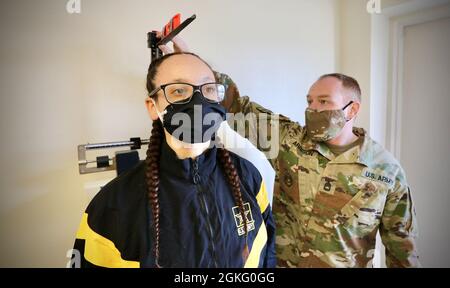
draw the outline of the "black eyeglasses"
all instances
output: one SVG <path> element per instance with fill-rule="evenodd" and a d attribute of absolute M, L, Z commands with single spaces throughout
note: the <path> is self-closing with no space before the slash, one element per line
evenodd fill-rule
<path fill-rule="evenodd" d="M 223 84 L 215 83 L 206 83 L 198 86 L 187 83 L 169 83 L 154 89 L 148 96 L 151 97 L 161 90 L 163 90 L 166 99 L 168 103 L 175 104 L 184 104 L 189 103 L 195 91 L 199 91 L 208 102 L 215 103 L 219 103 L 224 99 L 225 95 L 225 87 Z"/>

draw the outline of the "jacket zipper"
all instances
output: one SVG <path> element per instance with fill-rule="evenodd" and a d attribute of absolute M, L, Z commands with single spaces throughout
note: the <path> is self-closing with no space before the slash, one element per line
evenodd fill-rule
<path fill-rule="evenodd" d="M 209 210 L 203 190 L 200 184 L 200 177 L 198 167 L 198 159 L 194 159 L 193 162 L 193 169 L 194 173 L 193 178 L 194 183 L 196 186 L 200 199 L 201 209 L 202 209 L 206 219 L 210 241 L 210 246 L 213 258 L 215 268 L 218 268 L 218 264 L 216 256 L 216 251 L 214 243 L 213 232 L 212 224 L 211 224 L 209 216 Z"/>

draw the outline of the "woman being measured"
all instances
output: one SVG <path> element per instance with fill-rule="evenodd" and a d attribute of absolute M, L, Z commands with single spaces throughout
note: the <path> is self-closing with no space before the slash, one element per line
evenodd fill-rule
<path fill-rule="evenodd" d="M 276 262 L 274 249 L 275 229 L 268 197 L 262 177 L 252 163 L 225 149 L 214 146 L 217 129 L 225 119 L 225 108 L 220 104 L 225 94 L 225 87 L 217 82 L 209 65 L 197 55 L 185 52 L 170 53 L 150 63 L 147 76 L 148 96 L 145 103 L 152 122 L 152 129 L 146 159 L 108 183 L 92 200 L 84 213 L 76 238 L 74 248 L 80 252 L 80 267 L 194 267 L 208 268 L 249 267 L 274 267 Z"/>

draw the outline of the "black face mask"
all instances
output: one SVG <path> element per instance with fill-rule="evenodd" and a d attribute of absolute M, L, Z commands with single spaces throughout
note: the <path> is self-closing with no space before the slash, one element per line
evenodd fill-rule
<path fill-rule="evenodd" d="M 225 108 L 218 103 L 208 103 L 198 91 L 194 93 L 190 102 L 183 104 L 169 104 L 163 112 L 161 116 L 160 112 L 158 115 L 166 131 L 171 134 L 174 138 L 187 143 L 204 143 L 210 140 L 214 140 L 215 134 L 221 123 L 225 120 L 226 116 Z"/>

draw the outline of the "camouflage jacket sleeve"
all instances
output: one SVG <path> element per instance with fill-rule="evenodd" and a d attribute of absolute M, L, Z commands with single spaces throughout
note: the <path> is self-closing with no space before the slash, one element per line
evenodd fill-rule
<path fill-rule="evenodd" d="M 388 193 L 381 221 L 380 230 L 382 241 L 386 249 L 386 263 L 387 267 L 420 267 L 417 254 L 415 241 L 417 237 L 417 227 L 415 211 L 409 187 L 404 180 L 404 172 L 401 171 L 393 189 Z"/>
<path fill-rule="evenodd" d="M 303 129 L 298 123 L 291 120 L 287 117 L 273 112 L 250 100 L 248 96 L 241 96 L 236 85 L 228 75 L 221 73 L 215 71 L 215 76 L 218 82 L 224 84 L 226 88 L 226 94 L 222 105 L 227 109 L 229 125 L 242 136 L 246 138 L 261 151 L 262 151 L 275 169 L 276 163 L 276 158 L 283 149 L 283 143 L 287 140 L 289 140 L 289 136 L 302 134 L 299 132 Z"/>

